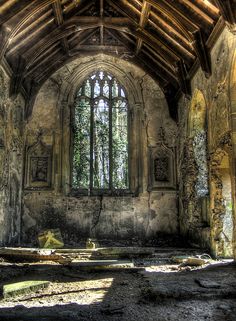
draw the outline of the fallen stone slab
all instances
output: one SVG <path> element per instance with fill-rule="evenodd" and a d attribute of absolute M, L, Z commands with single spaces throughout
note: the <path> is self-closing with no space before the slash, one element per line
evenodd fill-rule
<path fill-rule="evenodd" d="M 85 270 L 96 269 L 100 270 L 103 269 L 120 269 L 135 268 L 133 262 L 125 260 L 94 260 L 84 261 L 74 260 L 73 262 L 68 265 L 76 266 L 76 268 L 79 268 Z"/>
<path fill-rule="evenodd" d="M 22 281 L 24 282 L 20 282 L 8 284 L 4 285 L 3 288 L 2 293 L 4 298 L 6 298 L 18 295 L 27 293 L 33 291 L 37 291 L 38 289 L 42 289 L 48 287 L 50 283 L 49 281 Z"/>
<path fill-rule="evenodd" d="M 210 260 L 209 258 L 207 259 L 199 257 L 187 256 L 174 256 L 170 259 L 175 263 L 182 264 L 192 266 L 201 266 L 210 262 Z"/>
<path fill-rule="evenodd" d="M 46 249 L 30 248 L 13 248 L 3 247 L 5 248 L 0 248 L 0 257 L 2 257 L 10 261 L 19 262 L 26 261 L 30 262 L 41 261 L 53 261 L 61 263 L 64 263 L 71 260 L 68 258 L 63 257 L 63 255 L 56 253 L 55 254 L 55 250 Z"/>

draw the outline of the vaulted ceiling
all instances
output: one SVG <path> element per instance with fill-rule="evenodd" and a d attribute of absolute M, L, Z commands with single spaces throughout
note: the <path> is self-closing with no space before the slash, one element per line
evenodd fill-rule
<path fill-rule="evenodd" d="M 38 89 L 48 77 L 65 63 L 77 57 L 104 52 L 130 61 L 138 65 L 149 73 L 159 84 L 166 95 L 172 116 L 176 113 L 174 103 L 177 93 L 182 92 L 190 95 L 190 86 L 189 81 L 194 69 L 200 65 L 208 77 L 211 73 L 211 64 L 209 52 L 226 21 L 230 26 L 236 22 L 236 0 L 230 0 L 70 0 L 0 0 L 0 59 L 4 61 L 12 71 L 10 94 L 15 95 L 22 89 L 29 100 L 34 97 Z"/>

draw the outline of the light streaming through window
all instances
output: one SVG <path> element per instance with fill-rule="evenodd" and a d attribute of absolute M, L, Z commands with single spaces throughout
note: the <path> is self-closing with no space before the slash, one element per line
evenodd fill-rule
<path fill-rule="evenodd" d="M 101 190 L 124 190 L 129 188 L 128 177 L 128 107 L 125 91 L 113 76 L 103 71 L 98 71 L 89 77 L 78 90 L 75 103 L 74 126 L 74 142 L 72 186 L 76 189 Z"/>

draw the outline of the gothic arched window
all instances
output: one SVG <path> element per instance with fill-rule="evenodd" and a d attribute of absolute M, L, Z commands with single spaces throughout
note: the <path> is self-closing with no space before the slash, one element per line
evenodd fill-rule
<path fill-rule="evenodd" d="M 126 190 L 129 188 L 128 161 L 128 104 L 124 88 L 119 83 L 113 75 L 103 71 L 97 71 L 87 78 L 77 92 L 74 111 L 73 158 L 72 185 L 74 189 L 85 190 L 92 192 L 101 191 Z"/>

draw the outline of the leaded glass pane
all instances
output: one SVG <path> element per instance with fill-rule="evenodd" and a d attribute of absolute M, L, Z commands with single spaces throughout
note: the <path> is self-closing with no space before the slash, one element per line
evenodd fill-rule
<path fill-rule="evenodd" d="M 113 187 L 119 189 L 124 189 L 128 188 L 128 146 L 127 141 L 128 143 L 127 113 L 127 106 L 126 101 L 118 100 L 113 102 L 112 119 L 112 136 L 113 168 Z"/>
<path fill-rule="evenodd" d="M 100 71 L 99 74 L 100 79 L 102 80 L 104 76 L 104 75 L 103 71 Z"/>
<path fill-rule="evenodd" d="M 85 96 L 86 96 L 90 98 L 91 96 L 91 85 L 89 80 L 87 80 L 85 84 Z"/>
<path fill-rule="evenodd" d="M 107 97 L 108 99 L 109 97 L 109 90 L 110 92 L 109 88 L 110 89 L 109 85 L 107 81 L 105 81 L 103 87 L 103 96 Z"/>
<path fill-rule="evenodd" d="M 113 99 L 114 97 L 118 97 L 118 90 L 119 88 L 117 83 L 114 79 L 114 82 L 112 86 L 112 95 Z"/>
<path fill-rule="evenodd" d="M 94 98 L 98 97 L 99 95 L 100 97 L 100 82 L 99 84 L 98 80 L 95 81 L 94 90 Z"/>
<path fill-rule="evenodd" d="M 90 166 L 90 104 L 89 100 L 81 99 L 76 101 L 75 110 L 74 135 L 74 143 L 73 166 L 73 179 L 72 184 L 74 188 L 89 188 Z"/>
<path fill-rule="evenodd" d="M 94 120 L 93 143 L 93 176 L 94 188 L 109 188 L 109 106 L 107 102 L 101 99 L 96 101 L 94 107 Z"/>
<path fill-rule="evenodd" d="M 125 97 L 125 93 L 123 89 L 121 87 L 121 97 Z"/>

